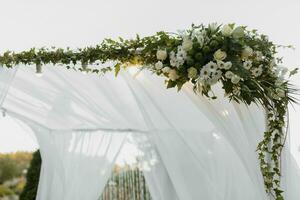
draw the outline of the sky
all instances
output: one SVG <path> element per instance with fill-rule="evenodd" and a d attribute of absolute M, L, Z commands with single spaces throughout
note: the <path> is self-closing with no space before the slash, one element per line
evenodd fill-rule
<path fill-rule="evenodd" d="M 235 0 L 186 0 L 182 1 L 174 0 L 111 0 L 107 1 L 99 0 L 12 0 L 1 2 L 0 23 L 0 52 L 7 50 L 23 50 L 36 46 L 81 47 L 98 44 L 104 38 L 108 37 L 115 38 L 119 36 L 132 37 L 137 33 L 144 35 L 149 35 L 158 31 L 163 30 L 172 32 L 189 27 L 192 22 L 196 24 L 213 22 L 224 23 L 235 23 L 257 29 L 262 33 L 267 34 L 272 41 L 279 44 L 287 45 L 291 44 L 295 46 L 297 50 L 280 50 L 279 54 L 284 57 L 284 64 L 291 69 L 300 65 L 300 28 L 299 24 L 300 14 L 300 1 L 294 0 L 253 0 L 249 1 Z M 22 129 L 10 119 L 0 119 L 0 151 L 28 150 L 36 148 L 35 142 L 30 141 L 31 136 L 26 136 Z M 290 107 L 290 120 L 291 150 L 300 165 L 300 154 L 299 150 L 300 142 L 300 105 Z M 296 75 L 292 80 L 295 85 L 300 86 L 300 75 Z"/>

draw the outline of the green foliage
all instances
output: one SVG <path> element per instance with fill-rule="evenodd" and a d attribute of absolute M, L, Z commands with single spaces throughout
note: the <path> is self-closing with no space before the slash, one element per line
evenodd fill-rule
<path fill-rule="evenodd" d="M 41 161 L 40 151 L 36 151 L 33 155 L 32 162 L 31 160 L 30 166 L 28 170 L 26 180 L 27 178 L 27 182 L 25 186 L 23 191 L 20 196 L 20 200 L 35 200 L 36 198 L 37 191 L 38 187 L 40 172 L 42 159 Z"/>
<path fill-rule="evenodd" d="M 17 177 L 18 174 L 17 167 L 14 161 L 8 158 L 9 157 L 5 157 L 0 160 L 0 183 L 2 183 L 11 179 L 15 177 Z"/>
<path fill-rule="evenodd" d="M 23 171 L 24 170 L 28 168 L 29 163 L 31 159 L 31 155 L 30 153 L 22 152 L 18 152 L 16 153 L 4 154 L 0 154 L 0 184 L 2 184 L 4 182 L 14 178 L 19 177 L 22 175 Z"/>
<path fill-rule="evenodd" d="M 10 189 L 4 186 L 0 185 L 0 197 L 8 196 L 13 194 L 13 191 Z"/>
<path fill-rule="evenodd" d="M 118 40 L 106 39 L 100 44 L 94 47 L 79 48 L 75 50 L 56 48 L 49 49 L 45 48 L 38 49 L 34 48 L 18 53 L 8 51 L 0 56 L 0 66 L 11 68 L 19 64 L 37 66 L 37 71 L 40 71 L 40 66 L 45 64 L 62 65 L 69 69 L 90 73 L 103 74 L 114 70 L 116 77 L 121 69 L 133 65 L 137 67 L 142 66 L 157 75 L 165 77 L 167 89 L 175 87 L 179 90 L 188 82 L 194 86 L 195 92 L 211 99 L 216 99 L 211 86 L 218 82 L 222 84 L 226 94 L 230 100 L 249 105 L 253 103 L 262 105 L 268 114 L 268 130 L 264 133 L 264 138 L 259 144 L 257 149 L 267 192 L 279 199 L 283 199 L 280 187 L 280 159 L 286 136 L 285 119 L 287 108 L 289 102 L 296 102 L 292 95 L 296 91 L 289 83 L 284 76 L 286 69 L 282 69 L 277 65 L 282 62 L 282 58 L 275 58 L 278 46 L 268 40 L 268 36 L 259 34 L 254 30 L 248 30 L 243 26 L 210 24 L 209 26 L 201 25 L 197 26 L 193 25 L 183 33 L 175 34 L 164 32 L 159 32 L 152 36 L 142 38 L 138 36 L 134 39 L 127 40 L 122 38 Z M 113 67 L 102 67 L 98 64 L 103 64 L 109 62 L 114 62 Z M 290 76 L 297 73 L 297 69 L 290 72 Z M 88 68 L 92 63 L 94 67 Z"/>

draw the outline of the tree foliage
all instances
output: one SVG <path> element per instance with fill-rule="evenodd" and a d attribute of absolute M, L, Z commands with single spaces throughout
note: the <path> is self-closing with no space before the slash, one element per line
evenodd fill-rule
<path fill-rule="evenodd" d="M 38 187 L 40 172 L 42 160 L 41 159 L 40 153 L 41 152 L 37 151 L 33 154 L 32 162 L 31 160 L 30 166 L 28 170 L 26 178 L 27 180 L 27 182 L 25 186 L 23 191 L 20 196 L 20 200 L 35 200 L 36 198 L 37 191 Z"/>

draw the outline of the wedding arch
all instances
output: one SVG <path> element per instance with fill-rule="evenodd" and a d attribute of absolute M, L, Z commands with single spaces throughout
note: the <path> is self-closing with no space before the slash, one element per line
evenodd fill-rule
<path fill-rule="evenodd" d="M 300 185 L 299 172 L 290 155 L 287 142 L 288 132 L 287 109 L 290 102 L 297 102 L 293 96 L 296 91 L 287 79 L 297 73 L 297 69 L 290 71 L 281 66 L 282 60 L 276 56 L 278 46 L 256 31 L 232 24 L 222 25 L 212 23 L 207 26 L 199 25 L 178 33 L 159 32 L 155 35 L 127 40 L 122 38 L 117 40 L 107 39 L 97 46 L 76 49 L 42 48 L 17 53 L 8 51 L 0 55 L 1 107 L 4 112 L 28 124 L 34 131 L 40 146 L 43 163 L 37 200 L 69 199 L 97 200 L 109 176 L 115 159 L 130 134 L 144 154 L 140 159 L 150 191 L 154 199 L 172 200 L 229 199 L 296 199 L 300 195 L 297 189 Z M 165 90 L 164 86 L 178 89 Z"/>

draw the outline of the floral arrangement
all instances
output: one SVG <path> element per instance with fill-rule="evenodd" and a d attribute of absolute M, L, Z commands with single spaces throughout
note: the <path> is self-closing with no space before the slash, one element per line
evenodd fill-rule
<path fill-rule="evenodd" d="M 35 64 L 37 74 L 42 73 L 42 65 L 48 64 L 57 65 L 62 65 L 70 69 L 87 73 L 104 74 L 114 70 L 116 77 L 122 67 L 134 66 L 149 70 L 158 75 L 166 78 L 167 88 L 177 87 L 179 91 L 183 85 L 188 82 L 193 84 L 195 92 L 212 99 L 216 98 L 212 90 L 213 85 L 220 82 L 228 98 L 237 102 L 242 102 L 248 105 L 252 103 L 260 104 L 266 109 L 268 122 L 263 140 L 258 144 L 257 151 L 265 183 L 266 191 L 277 200 L 283 200 L 283 192 L 280 188 L 280 179 L 281 175 L 280 164 L 280 159 L 286 136 L 286 118 L 288 102 L 296 102 L 292 95 L 296 91 L 287 80 L 288 76 L 294 75 L 298 69 L 290 71 L 286 68 L 280 66 L 282 59 L 274 57 L 278 46 L 268 40 L 267 36 L 258 34 L 256 30 L 249 30 L 243 26 L 235 26 L 234 24 L 220 25 L 213 23 L 207 26 L 201 25 L 197 26 L 193 25 L 190 29 L 176 33 L 159 32 L 152 36 L 141 38 L 137 35 L 136 39 L 126 40 L 120 38 L 116 41 L 111 39 L 106 39 L 99 45 L 75 50 L 50 48 L 33 49 L 17 53 L 8 51 L 0 56 L 0 65 L 10 67 L 20 64 L 30 65 Z M 101 67 L 101 64 L 109 61 L 114 61 L 114 67 Z M 93 64 L 100 67 L 88 67 Z"/>

